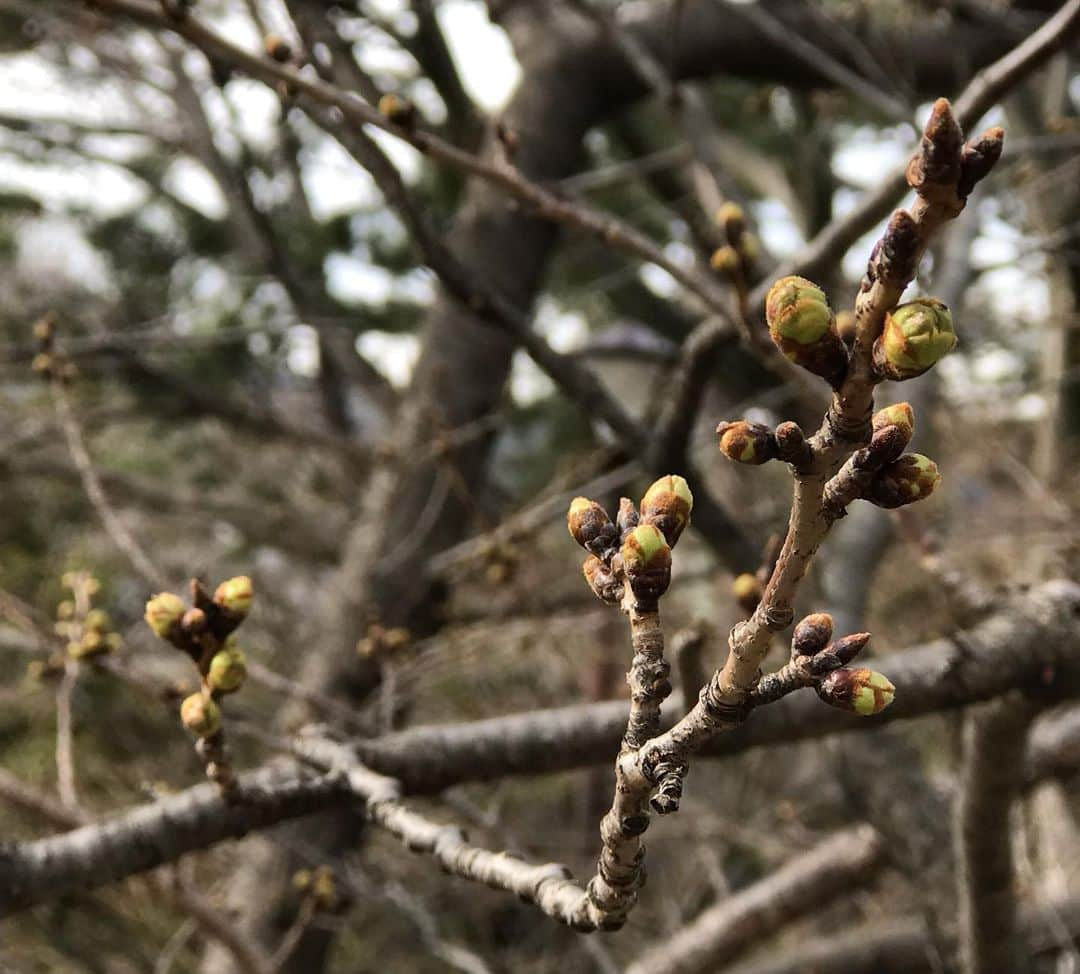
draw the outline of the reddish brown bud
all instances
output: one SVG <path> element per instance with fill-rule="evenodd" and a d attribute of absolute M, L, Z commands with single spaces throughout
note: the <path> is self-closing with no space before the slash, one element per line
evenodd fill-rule
<path fill-rule="evenodd" d="M 689 523 L 693 504 L 693 496 L 685 479 L 677 475 L 668 475 L 657 480 L 649 487 L 642 499 L 640 510 L 640 523 L 653 525 L 659 529 L 664 536 L 669 546 L 674 547 L 685 528 Z"/>
<path fill-rule="evenodd" d="M 628 533 L 638 526 L 640 520 L 640 516 L 637 508 L 629 498 L 622 497 L 616 519 L 616 527 L 620 539 L 625 539 Z"/>
<path fill-rule="evenodd" d="M 186 611 L 181 620 L 181 627 L 185 632 L 192 633 L 198 633 L 202 632 L 206 629 L 207 619 L 205 612 L 201 609 L 197 608 L 193 608 Z"/>
<path fill-rule="evenodd" d="M 961 153 L 964 138 L 947 99 L 940 98 L 935 102 L 925 127 L 919 148 L 909 163 L 906 172 L 907 182 L 919 195 L 941 202 L 953 202 L 956 197 L 955 189 L 960 175 Z"/>
<path fill-rule="evenodd" d="M 910 437 L 907 431 L 901 426 L 888 425 L 874 431 L 869 445 L 853 455 L 853 463 L 858 470 L 874 470 L 894 461 L 900 457 L 907 445 Z"/>
<path fill-rule="evenodd" d="M 568 531 L 577 543 L 591 552 L 599 554 L 617 545 L 617 530 L 607 514 L 599 504 L 585 497 L 577 497 L 571 502 L 567 515 Z"/>
<path fill-rule="evenodd" d="M 775 436 L 770 428 L 762 424 L 741 420 L 733 422 L 723 422 L 718 425 L 716 431 L 719 436 L 719 449 L 726 457 L 737 462 L 753 465 L 759 465 L 778 457 L 779 451 Z"/>
<path fill-rule="evenodd" d="M 811 462 L 812 456 L 804 431 L 795 423 L 791 421 L 786 421 L 777 426 L 774 434 L 777 445 L 779 458 L 798 467 Z"/>
<path fill-rule="evenodd" d="M 809 671 L 816 676 L 822 676 L 840 667 L 845 666 L 857 657 L 869 642 L 872 634 L 866 632 L 847 635 L 831 643 L 809 661 Z"/>
<path fill-rule="evenodd" d="M 408 99 L 393 93 L 388 93 L 381 96 L 378 103 L 378 111 L 393 124 L 406 128 L 411 128 L 415 125 L 417 118 L 416 106 Z"/>
<path fill-rule="evenodd" d="M 833 628 L 833 619 L 829 613 L 814 613 L 802 619 L 794 629 L 791 645 L 793 657 L 804 656 L 813 656 L 825 648 L 832 636 Z"/>
<path fill-rule="evenodd" d="M 274 34 L 270 34 L 265 39 L 265 49 L 267 54 L 274 60 L 280 63 L 286 63 L 292 59 L 292 47 L 281 36 Z"/>
<path fill-rule="evenodd" d="M 961 171 L 956 191 L 959 198 L 967 199 L 976 184 L 988 175 L 1002 154 L 1004 138 L 1004 130 L 995 126 L 964 146 L 961 155 Z"/>

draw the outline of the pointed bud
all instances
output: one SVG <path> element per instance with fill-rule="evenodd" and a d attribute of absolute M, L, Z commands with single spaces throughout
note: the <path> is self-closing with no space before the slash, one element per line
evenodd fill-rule
<path fill-rule="evenodd" d="M 612 571 L 605 565 L 603 561 L 594 555 L 590 555 L 583 564 L 583 574 L 590 587 L 599 599 L 607 604 L 615 605 L 621 600 L 623 593 L 622 587 Z"/>
<path fill-rule="evenodd" d="M 640 518 L 638 510 L 629 498 L 621 498 L 616 520 L 616 525 L 619 538 L 623 539 L 639 524 Z"/>
<path fill-rule="evenodd" d="M 846 371 L 848 354 L 836 328 L 835 317 L 822 290 L 809 280 L 795 275 L 780 279 L 772 286 L 766 298 L 766 316 L 771 337 L 786 357 L 801 366 L 833 383 L 838 382 Z"/>
<path fill-rule="evenodd" d="M 247 675 L 245 652 L 234 644 L 228 644 L 212 657 L 207 674 L 207 683 L 213 692 L 224 694 L 231 693 L 239 689 Z"/>
<path fill-rule="evenodd" d="M 756 575 L 749 573 L 742 573 L 732 581 L 732 594 L 739 608 L 748 614 L 752 613 L 756 608 L 763 594 L 763 585 Z"/>
<path fill-rule="evenodd" d="M 760 465 L 779 456 L 779 448 L 772 429 L 762 424 L 741 420 L 733 422 L 723 422 L 717 426 L 716 431 L 719 436 L 719 449 L 727 458 L 737 462 L 753 465 Z"/>
<path fill-rule="evenodd" d="M 939 98 L 934 104 L 924 130 L 919 148 L 907 166 L 906 177 L 909 186 L 921 196 L 945 203 L 955 202 L 955 192 L 960 173 L 961 155 L 963 136 L 947 99 Z"/>
<path fill-rule="evenodd" d="M 816 688 L 819 698 L 832 706 L 864 716 L 877 715 L 892 703 L 895 693 L 895 686 L 882 674 L 866 668 L 837 669 L 827 675 Z"/>
<path fill-rule="evenodd" d="M 858 470 L 877 470 L 899 458 L 908 444 L 910 437 L 906 429 L 895 425 L 887 425 L 875 430 L 868 445 L 853 455 L 852 462 Z"/>
<path fill-rule="evenodd" d="M 661 532 L 652 524 L 641 524 L 628 534 L 620 551 L 625 572 L 636 597 L 646 601 L 653 601 L 663 594 L 670 582 L 671 550 Z"/>
<path fill-rule="evenodd" d="M 686 480 L 678 475 L 668 475 L 658 479 L 649 487 L 642 499 L 640 509 L 640 523 L 657 527 L 663 535 L 670 547 L 674 547 L 685 528 L 689 524 L 693 503 L 693 496 Z"/>
<path fill-rule="evenodd" d="M 212 600 L 223 609 L 230 616 L 236 619 L 242 619 L 246 617 L 250 609 L 254 594 L 252 582 L 248 576 L 237 576 L 223 582 L 217 587 Z"/>
<path fill-rule="evenodd" d="M 214 700 L 200 692 L 187 697 L 181 704 L 180 713 L 182 724 L 190 732 L 200 738 L 206 738 L 214 736 L 220 729 L 221 719 L 220 709 Z"/>
<path fill-rule="evenodd" d="M 617 542 L 617 530 L 604 509 L 596 502 L 584 497 L 575 497 L 570 505 L 567 514 L 567 524 L 569 532 L 576 542 L 588 551 L 599 554 L 615 546 Z"/>
<path fill-rule="evenodd" d="M 163 639 L 167 639 L 177 629 L 186 609 L 184 602 L 173 593 L 165 592 L 157 594 L 146 603 L 144 619 L 156 635 Z"/>
<path fill-rule="evenodd" d="M 882 334 L 874 345 L 874 363 L 880 373 L 886 377 L 897 381 L 921 375 L 956 347 L 957 340 L 953 327 L 951 313 L 945 304 L 933 298 L 922 298 L 897 307 L 887 314 Z"/>
<path fill-rule="evenodd" d="M 872 634 L 866 632 L 847 635 L 831 643 L 813 657 L 809 662 L 808 668 L 810 673 L 815 676 L 822 676 L 851 662 L 859 655 L 869 642 Z"/>
<path fill-rule="evenodd" d="M 895 426 L 906 432 L 905 447 L 910 440 L 914 431 L 914 414 L 911 405 L 906 402 L 902 402 L 885 407 L 875 413 L 872 419 L 872 428 L 874 432 L 889 426 Z"/>
<path fill-rule="evenodd" d="M 814 656 L 825 648 L 832 636 L 833 630 L 833 619 L 829 613 L 814 613 L 801 620 L 794 629 L 791 645 L 793 658 L 800 656 Z"/>
<path fill-rule="evenodd" d="M 906 454 L 880 470 L 867 491 L 866 499 L 880 507 L 891 509 L 907 505 L 923 499 L 932 493 L 941 479 L 937 466 L 932 460 L 920 454 Z"/>
<path fill-rule="evenodd" d="M 976 184 L 988 175 L 1002 154 L 1004 138 L 1004 130 L 995 126 L 964 146 L 961 155 L 961 171 L 956 191 L 959 199 L 967 199 Z"/>

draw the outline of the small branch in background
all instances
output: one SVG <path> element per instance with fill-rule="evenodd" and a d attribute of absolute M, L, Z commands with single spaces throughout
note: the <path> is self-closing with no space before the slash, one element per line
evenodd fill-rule
<path fill-rule="evenodd" d="M 695 700 L 708 678 L 702 659 L 702 654 L 707 642 L 707 634 L 703 624 L 699 623 L 676 632 L 671 641 L 671 651 L 675 661 L 684 700 Z"/>

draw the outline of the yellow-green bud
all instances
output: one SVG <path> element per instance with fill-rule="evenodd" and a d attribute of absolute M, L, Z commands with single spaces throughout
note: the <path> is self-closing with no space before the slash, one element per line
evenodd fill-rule
<path fill-rule="evenodd" d="M 570 534 L 579 545 L 594 553 L 600 553 L 614 546 L 617 540 L 617 531 L 603 507 L 596 502 L 584 497 L 578 496 L 572 501 L 567 512 L 567 525 Z"/>
<path fill-rule="evenodd" d="M 188 696 L 181 704 L 180 715 L 183 725 L 188 731 L 201 738 L 213 737 L 220 729 L 221 723 L 221 716 L 219 707 L 212 698 L 200 692 Z"/>
<path fill-rule="evenodd" d="M 718 209 L 715 215 L 716 222 L 724 231 L 729 241 L 733 244 L 738 244 L 746 228 L 746 221 L 745 214 L 741 206 L 732 201 L 726 201 Z"/>
<path fill-rule="evenodd" d="M 237 576 L 222 582 L 216 589 L 213 600 L 230 615 L 236 618 L 243 619 L 248 614 L 254 595 L 252 581 L 248 576 Z"/>
<path fill-rule="evenodd" d="M 710 266 L 715 270 L 721 273 L 729 274 L 737 270 L 741 262 L 741 258 L 735 248 L 730 245 L 724 245 L 715 250 L 710 258 Z"/>
<path fill-rule="evenodd" d="M 666 590 L 670 582 L 671 550 L 660 530 L 652 524 L 640 524 L 628 534 L 621 548 L 623 566 L 636 598 L 645 602 L 653 602 Z"/>
<path fill-rule="evenodd" d="M 921 375 L 954 349 L 957 343 L 950 311 L 945 304 L 935 298 L 922 298 L 897 307 L 886 316 L 883 331 L 874 348 L 874 362 L 880 372 L 890 379 L 901 380 Z"/>
<path fill-rule="evenodd" d="M 889 426 L 896 426 L 905 432 L 905 444 L 910 441 L 914 431 L 914 414 L 911 405 L 906 402 L 902 402 L 885 407 L 874 414 L 872 421 L 872 427 L 874 432 Z"/>
<path fill-rule="evenodd" d="M 818 696 L 827 704 L 864 716 L 877 715 L 892 703 L 895 695 L 895 686 L 882 674 L 866 668 L 834 670 L 825 677 L 817 687 Z"/>
<path fill-rule="evenodd" d="M 238 690 L 243 683 L 247 674 L 245 653 L 234 645 L 228 645 L 219 651 L 211 659 L 207 674 L 207 683 L 212 690 L 218 693 L 225 694 Z"/>
<path fill-rule="evenodd" d="M 693 495 L 686 480 L 680 475 L 667 475 L 656 480 L 648 489 L 642 499 L 640 507 L 641 524 L 652 525 L 659 529 L 670 547 L 674 547 L 689 521 L 693 505 Z"/>
<path fill-rule="evenodd" d="M 797 364 L 833 383 L 841 379 L 847 367 L 847 351 L 837 331 L 835 317 L 823 291 L 811 281 L 796 275 L 780 279 L 772 286 L 766 298 L 766 317 L 771 336 L 785 356 Z"/>
<path fill-rule="evenodd" d="M 150 627 L 160 638 L 167 639 L 178 625 L 186 610 L 183 600 L 172 593 L 164 592 L 156 595 L 146 603 L 145 612 L 145 619 Z"/>
<path fill-rule="evenodd" d="M 871 483 L 865 498 L 880 507 L 892 509 L 916 502 L 930 496 L 940 482 L 941 476 L 936 464 L 922 454 L 905 454 L 882 468 Z"/>

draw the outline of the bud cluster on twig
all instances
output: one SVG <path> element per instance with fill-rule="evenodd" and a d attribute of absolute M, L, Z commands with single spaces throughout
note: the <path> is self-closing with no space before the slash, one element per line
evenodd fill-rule
<path fill-rule="evenodd" d="M 754 278 L 754 265 L 759 254 L 759 246 L 756 238 L 748 228 L 744 211 L 738 204 L 728 200 L 720 206 L 715 215 L 716 222 L 722 230 L 727 242 L 715 250 L 710 259 L 710 264 L 713 269 L 731 280 L 736 289 L 741 305 L 745 306 L 750 283 Z"/>
<path fill-rule="evenodd" d="M 67 640 L 66 650 L 69 657 L 78 660 L 93 659 L 119 650 L 123 645 L 123 639 L 114 629 L 111 618 L 105 610 L 91 606 L 93 598 L 100 590 L 100 582 L 88 572 L 66 572 L 62 577 L 62 584 L 72 592 L 72 598 L 61 601 L 56 608 L 57 621 L 54 626 L 55 632 Z"/>
<path fill-rule="evenodd" d="M 37 350 L 31 362 L 32 371 L 46 381 L 57 381 L 67 385 L 78 376 L 77 366 L 55 346 L 56 330 L 56 313 L 48 312 L 35 322 L 32 329 L 33 337 Z"/>
<path fill-rule="evenodd" d="M 219 699 L 240 689 L 247 676 L 245 652 L 238 645 L 235 631 L 248 615 L 254 596 L 251 578 L 238 575 L 221 583 L 213 594 L 197 578 L 191 581 L 191 607 L 175 594 L 162 591 L 146 603 L 145 620 L 157 636 L 187 654 L 195 664 L 201 677 L 201 688 L 181 701 L 180 716 L 183 726 L 197 738 L 196 749 L 205 763 L 207 776 L 228 793 L 235 787 L 235 776 L 232 771 L 225 746 Z"/>

